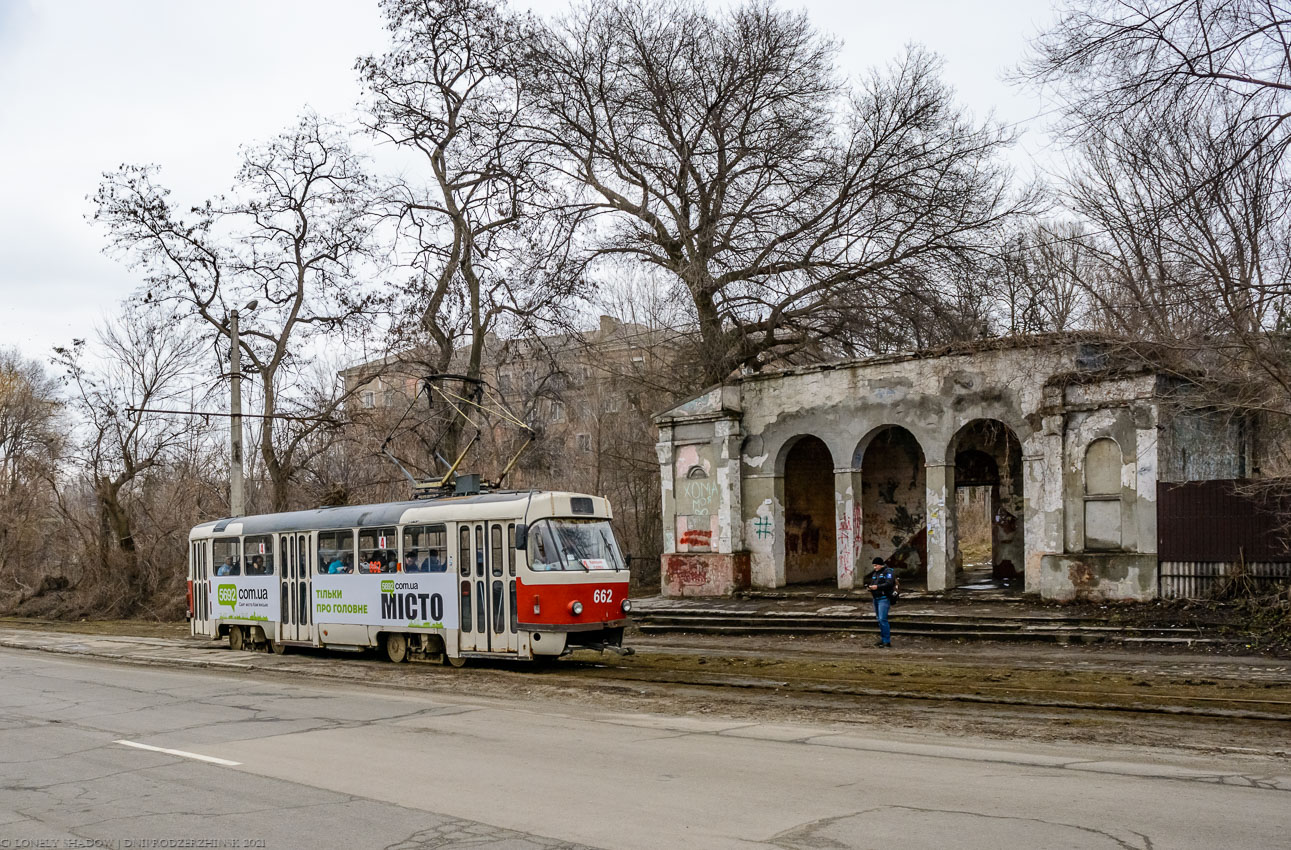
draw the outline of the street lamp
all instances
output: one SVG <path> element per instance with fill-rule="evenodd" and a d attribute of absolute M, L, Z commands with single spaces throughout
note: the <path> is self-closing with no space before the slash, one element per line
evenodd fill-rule
<path fill-rule="evenodd" d="M 242 452 L 241 381 L 239 325 L 239 310 L 233 309 L 229 317 L 231 390 L 230 399 L 230 426 L 231 436 L 230 471 L 230 515 L 235 518 L 244 514 L 244 474 Z M 242 308 L 249 313 L 258 307 L 258 300 L 252 300 Z"/>

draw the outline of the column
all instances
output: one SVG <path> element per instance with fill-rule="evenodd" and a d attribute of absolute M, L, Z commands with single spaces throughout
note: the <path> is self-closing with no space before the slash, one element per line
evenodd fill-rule
<path fill-rule="evenodd" d="M 928 464 L 926 468 L 926 504 L 928 561 L 927 570 L 928 591 L 945 591 L 955 586 L 955 561 L 956 539 L 953 517 L 953 503 L 955 492 L 954 465 Z"/>
<path fill-rule="evenodd" d="M 1065 552 L 1063 433 L 1063 416 L 1047 415 L 1042 418 L 1042 427 L 1023 444 L 1024 503 L 1025 507 L 1025 593 L 1046 596 L 1044 585 L 1044 558 Z"/>
<path fill-rule="evenodd" d="M 836 517 L 837 585 L 840 589 L 852 589 L 855 585 L 857 572 L 861 569 L 856 560 L 861 549 L 862 526 L 859 507 L 860 471 L 848 468 L 834 470 Z"/>
<path fill-rule="evenodd" d="M 719 491 L 718 535 L 713 547 L 715 552 L 730 554 L 745 551 L 742 498 L 741 461 L 742 430 L 739 420 L 723 419 L 714 423 L 714 446 L 716 458 L 716 475 Z"/>

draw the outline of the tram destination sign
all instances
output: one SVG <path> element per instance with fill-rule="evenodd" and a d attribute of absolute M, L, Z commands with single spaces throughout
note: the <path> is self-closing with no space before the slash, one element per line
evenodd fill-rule
<path fill-rule="evenodd" d="M 456 584 L 455 575 L 446 573 L 420 574 L 397 573 L 369 575 L 321 575 L 313 577 L 314 622 L 345 624 L 397 624 L 406 628 L 437 629 L 458 629 L 458 617 L 455 594 Z"/>

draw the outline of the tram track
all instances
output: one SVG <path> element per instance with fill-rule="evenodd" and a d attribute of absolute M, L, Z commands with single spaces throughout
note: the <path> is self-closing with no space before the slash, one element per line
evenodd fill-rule
<path fill-rule="evenodd" d="M 351 681 L 398 688 L 449 686 L 467 691 L 509 693 L 535 685 L 549 685 L 564 693 L 627 693 L 673 704 L 684 689 L 691 704 L 724 700 L 794 711 L 793 706 L 827 705 L 851 715 L 882 703 L 889 706 L 979 706 L 1022 715 L 1050 712 L 1063 723 L 1102 725 L 1098 718 L 1173 717 L 1179 720 L 1249 721 L 1280 742 L 1286 739 L 1278 728 L 1291 720 L 1291 679 L 1278 665 L 1247 665 L 1221 673 L 1213 661 L 1178 655 L 1160 657 L 1167 667 L 1144 668 L 1142 660 L 1111 665 L 1101 653 L 1082 659 L 1037 655 L 1015 659 L 1007 666 L 962 655 L 940 658 L 914 652 L 873 653 L 762 642 L 712 644 L 703 639 L 670 645 L 646 642 L 627 658 L 581 653 L 534 668 L 500 660 L 473 661 L 462 671 L 419 665 L 391 665 L 372 658 L 353 658 L 315 650 L 280 656 L 251 652 L 237 653 L 184 640 L 98 637 L 17 631 L 2 643 L 8 647 L 102 657 L 116 662 L 175 667 L 218 666 L 270 674 Z M 22 634 L 36 635 L 33 641 L 20 640 Z"/>
<path fill-rule="evenodd" d="M 1153 692 L 1150 682 L 1145 690 L 1117 690 L 1095 687 L 1031 686 L 990 682 L 988 672 L 980 680 L 965 684 L 963 675 L 938 679 L 932 676 L 907 682 L 905 687 L 881 687 L 874 680 L 899 675 L 899 670 L 859 670 L 849 675 L 793 675 L 782 669 L 779 676 L 742 671 L 697 671 L 691 663 L 676 663 L 665 655 L 643 655 L 635 659 L 598 660 L 568 659 L 560 663 L 560 672 L 580 681 L 592 678 L 602 682 L 643 683 L 784 694 L 823 695 L 912 702 L 996 705 L 1020 708 L 1055 709 L 1239 720 L 1291 722 L 1291 688 L 1286 685 L 1250 687 L 1230 682 L 1220 684 L 1241 689 L 1247 694 L 1266 689 L 1273 691 L 1269 696 L 1191 693 L 1159 683 L 1164 692 Z M 707 663 L 717 668 L 723 667 L 723 659 L 707 658 Z"/>

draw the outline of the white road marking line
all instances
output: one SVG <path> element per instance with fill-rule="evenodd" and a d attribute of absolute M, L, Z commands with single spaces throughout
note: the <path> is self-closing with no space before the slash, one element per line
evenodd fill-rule
<path fill-rule="evenodd" d="M 139 749 L 167 754 L 225 766 L 240 766 L 240 762 L 174 749 L 153 746 L 126 740 L 116 740 L 115 743 Z"/>

